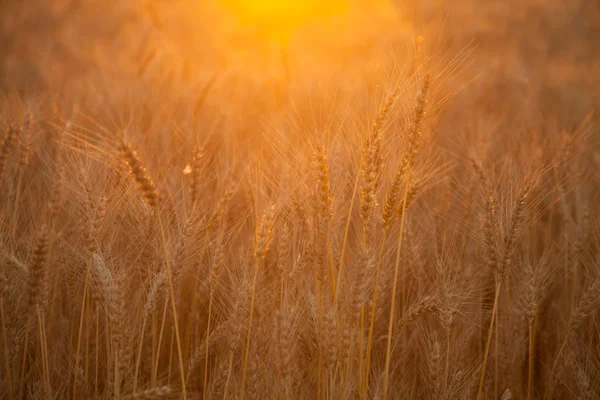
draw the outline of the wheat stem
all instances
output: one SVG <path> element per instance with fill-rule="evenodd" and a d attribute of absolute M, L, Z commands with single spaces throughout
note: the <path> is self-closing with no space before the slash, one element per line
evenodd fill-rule
<path fill-rule="evenodd" d="M 169 355 L 168 368 L 167 381 L 167 385 L 170 385 L 171 383 L 172 368 L 173 364 L 172 362 L 173 360 L 173 345 L 174 341 L 173 340 L 174 332 L 172 332 L 171 335 L 169 343 Z"/>
<path fill-rule="evenodd" d="M 45 324 L 42 315 L 39 304 L 36 304 L 36 309 L 38 320 L 38 325 L 40 337 L 40 345 L 42 360 L 42 367 L 45 389 L 45 393 L 47 398 L 51 398 L 51 385 L 50 383 L 48 358 L 46 338 Z"/>
<path fill-rule="evenodd" d="M 120 349 L 117 347 L 114 352 L 114 397 L 117 399 L 121 398 L 120 397 L 120 380 L 121 382 L 120 374 L 119 357 L 119 353 Z"/>
<path fill-rule="evenodd" d="M 164 252 L 167 271 L 168 276 L 172 310 L 174 322 L 175 334 L 176 341 L 179 360 L 179 365 L 183 399 L 186 400 L 187 398 L 185 379 L 185 373 L 183 365 L 183 358 L 179 332 L 177 312 L 171 267 L 169 262 L 168 253 L 164 228 L 160 213 L 157 212 L 161 234 L 161 238 Z"/>
<path fill-rule="evenodd" d="M 79 356 L 81 349 L 81 345 L 83 329 L 84 318 L 86 309 L 85 306 L 88 293 L 89 277 L 90 279 L 91 262 L 88 261 L 86 272 L 86 276 L 84 284 L 84 289 L 82 297 L 82 301 L 79 324 L 77 344 L 75 358 L 74 382 L 73 383 L 73 399 L 75 400 L 77 397 L 77 384 L 79 372 Z"/>
<path fill-rule="evenodd" d="M 184 353 L 187 354 L 187 346 L 192 342 L 190 339 L 192 333 L 192 329 L 194 325 L 194 317 L 196 313 L 197 303 L 197 295 L 200 281 L 201 263 L 198 263 L 197 268 L 194 284 L 194 289 L 192 294 L 191 305 L 191 311 L 188 318 L 186 330 L 184 338 L 184 346 L 186 346 Z M 204 257 L 204 253 L 201 254 L 200 260 Z"/>
<path fill-rule="evenodd" d="M 250 346 L 251 334 L 253 318 L 253 314 L 255 300 L 257 279 L 261 263 L 261 258 L 257 257 L 253 276 L 251 296 L 249 320 L 248 324 L 244 358 L 242 374 L 242 382 L 240 395 L 240 399 L 243 400 L 245 392 L 245 384 L 247 372 L 248 354 L 249 356 Z"/>
<path fill-rule="evenodd" d="M 335 300 L 336 297 L 337 299 L 336 281 L 335 272 L 335 267 L 333 257 L 333 253 L 330 240 L 328 240 L 328 253 L 329 255 L 328 259 L 330 266 L 330 272 L 332 284 L 332 292 Z"/>
<path fill-rule="evenodd" d="M 449 356 L 450 352 L 450 328 L 446 329 L 446 347 L 445 362 L 444 383 L 444 392 L 446 392 L 448 383 L 448 379 L 450 367 L 450 360 Z"/>
<path fill-rule="evenodd" d="M 86 303 L 87 309 L 85 327 L 85 355 L 84 372 L 84 376 L 87 382 L 89 379 L 89 362 L 90 340 L 90 321 L 92 313 L 92 309 L 91 306 L 92 300 L 89 296 Z"/>
<path fill-rule="evenodd" d="M 18 210 L 21 191 L 22 182 L 23 174 L 23 169 L 19 169 L 19 175 L 16 189 L 14 206 L 13 210 L 12 225 L 12 236 L 14 240 L 16 237 L 16 232 L 18 225 Z"/>
<path fill-rule="evenodd" d="M 226 400 L 227 398 L 228 389 L 230 380 L 232 373 L 234 350 L 230 349 L 229 355 L 228 368 L 228 373 L 225 384 L 223 395 L 223 400 Z"/>
<path fill-rule="evenodd" d="M 528 358 L 528 378 L 527 395 L 527 399 L 529 400 L 533 399 L 533 390 L 532 392 L 533 385 L 533 381 L 534 377 L 533 375 L 534 369 L 533 371 L 534 353 L 534 321 L 530 320 L 528 324 L 529 335 Z"/>
<path fill-rule="evenodd" d="M 133 392 L 136 393 L 138 388 L 138 377 L 141 360 L 142 352 L 144 337 L 145 329 L 147 321 L 147 317 L 144 317 L 141 328 L 139 343 L 138 349 L 138 353 L 136 359 L 135 369 L 133 379 Z"/>
<path fill-rule="evenodd" d="M 25 337 L 23 349 L 23 353 L 21 371 L 20 378 L 18 399 L 23 399 L 23 394 L 25 379 L 25 372 L 27 360 L 27 355 L 29 339 L 30 331 L 31 318 L 28 314 L 25 331 Z"/>
<path fill-rule="evenodd" d="M 484 356 L 477 397 L 478 400 L 482 398 L 483 385 L 484 381 L 489 352 L 491 343 L 493 330 L 497 313 L 498 307 L 498 303 L 502 281 L 499 278 L 496 283 L 495 295 L 491 319 L 487 339 Z"/>
<path fill-rule="evenodd" d="M 393 325 L 395 314 L 395 308 L 398 276 L 402 243 L 406 211 L 407 199 L 410 185 L 407 185 L 405 190 L 402 211 L 399 236 L 397 249 L 393 283 L 390 314 L 389 319 L 385 367 L 383 396 L 384 400 L 387 399 L 389 384 L 389 373 L 391 358 Z M 410 182 L 410 180 L 412 169 L 409 169 L 407 175 L 407 182 Z"/>
<path fill-rule="evenodd" d="M 363 369 L 364 337 L 364 325 L 365 309 L 364 305 L 361 309 L 360 321 L 359 344 L 359 362 L 358 381 L 359 379 L 358 388 L 359 393 L 360 395 L 363 391 L 368 392 L 368 375 L 363 383 Z M 367 354 L 367 366 L 368 364 L 369 357 Z"/>
<path fill-rule="evenodd" d="M 100 330 L 99 307 L 96 303 L 96 318 L 95 341 L 95 365 L 94 388 L 94 394 L 95 398 L 98 398 L 98 393 L 99 371 L 99 353 L 100 355 L 99 346 Z"/>
<path fill-rule="evenodd" d="M 553 386 L 552 379 L 554 378 L 554 374 L 558 365 L 558 361 L 559 361 L 568 343 L 569 338 L 570 336 L 569 335 L 565 335 L 565 337 L 562 342 L 558 352 L 554 359 L 551 371 L 550 380 L 551 378 L 550 385 L 548 386 L 552 387 Z"/>
<path fill-rule="evenodd" d="M 167 307 L 168 309 L 169 298 L 167 298 L 164 305 L 159 333 L 158 340 L 156 348 L 156 355 L 154 367 L 153 372 L 151 379 L 151 385 L 155 387 L 157 377 L 160 358 L 160 352 L 161 348 L 166 318 Z"/>
<path fill-rule="evenodd" d="M 367 344 L 367 350 L 365 372 L 365 397 L 368 398 L 369 383 L 372 345 L 374 329 L 376 309 L 378 294 L 382 260 L 385 244 L 387 237 L 387 229 L 384 229 L 378 258 L 378 262 L 376 270 L 374 287 L 373 290 L 369 329 Z"/>
<path fill-rule="evenodd" d="M 4 296 L 0 293 L 0 323 L 2 326 L 2 336 L 4 348 L 3 352 L 4 354 L 4 359 L 6 375 L 9 393 L 9 399 L 13 400 L 13 390 L 11 376 L 11 371 L 9 359 L 9 348 L 7 332 L 6 327 L 6 321 L 4 305 Z"/>
<path fill-rule="evenodd" d="M 341 252 L 339 264 L 337 283 L 337 287 L 339 292 L 343 270 L 345 251 L 347 245 L 349 230 L 352 214 L 354 204 L 357 192 L 358 185 L 362 166 L 359 166 L 355 179 L 352 197 L 350 201 L 350 206 L 345 226 L 344 235 Z M 337 308 L 337 296 L 334 297 L 334 310 L 338 309 Z"/>
<path fill-rule="evenodd" d="M 209 358 L 209 351 L 210 335 L 211 321 L 213 301 L 213 295 L 211 292 L 209 302 L 207 326 L 205 344 L 205 361 L 204 376 L 203 395 L 203 399 L 207 399 L 208 370 Z"/>
<path fill-rule="evenodd" d="M 494 398 L 498 398 L 498 365 L 499 343 L 499 309 L 497 309 L 495 319 L 494 328 L 495 332 L 494 355 Z"/>

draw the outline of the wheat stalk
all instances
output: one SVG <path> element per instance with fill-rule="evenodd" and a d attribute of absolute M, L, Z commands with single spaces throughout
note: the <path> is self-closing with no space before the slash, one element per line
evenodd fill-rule
<path fill-rule="evenodd" d="M 242 373 L 242 379 L 240 397 L 242 400 L 244 399 L 247 370 L 248 357 L 250 349 L 250 343 L 256 293 L 256 288 L 259 271 L 269 248 L 271 241 L 271 236 L 274 219 L 274 207 L 270 206 L 264 213 L 257 230 L 254 249 L 255 265 L 252 282 L 251 291 L 251 297 L 246 342 L 244 354 L 244 359 Z"/>
<path fill-rule="evenodd" d="M 123 158 L 130 170 L 130 174 L 138 184 L 138 188 L 150 207 L 156 209 L 158 205 L 158 192 L 155 185 L 149 175 L 147 174 L 146 169 L 134 150 L 125 141 L 120 141 L 119 146 Z M 170 293 L 170 300 L 174 322 L 173 323 L 175 330 L 175 336 L 177 347 L 183 400 L 187 399 L 185 380 L 185 373 L 183 363 L 183 358 L 177 313 L 172 271 L 167 248 L 164 226 L 160 212 L 157 210 L 156 214 L 158 218 L 161 235 L 161 240 L 163 248 Z"/>

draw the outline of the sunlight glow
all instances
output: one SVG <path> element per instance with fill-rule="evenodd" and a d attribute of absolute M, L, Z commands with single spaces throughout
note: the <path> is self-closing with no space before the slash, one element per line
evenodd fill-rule
<path fill-rule="evenodd" d="M 345 15 L 349 9 L 351 0 L 229 0 L 222 0 L 223 5 L 237 17 L 241 24 L 254 30 L 266 38 L 277 41 L 287 41 L 298 30 L 307 25 L 316 21 L 329 19 Z"/>

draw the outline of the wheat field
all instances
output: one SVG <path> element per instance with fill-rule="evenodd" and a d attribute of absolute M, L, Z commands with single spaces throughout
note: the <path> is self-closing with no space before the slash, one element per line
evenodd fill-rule
<path fill-rule="evenodd" d="M 169 0 L 103 2 L 96 0 L 5 0 L 0 5 L 0 399 L 600 399 L 600 189 L 600 3 L 586 0 L 423 1 Z"/>

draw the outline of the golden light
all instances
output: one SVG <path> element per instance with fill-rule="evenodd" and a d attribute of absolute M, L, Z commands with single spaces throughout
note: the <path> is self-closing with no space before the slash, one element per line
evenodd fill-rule
<path fill-rule="evenodd" d="M 256 93 L 267 93 L 279 84 L 283 89 L 292 82 L 295 89 L 318 85 L 337 84 L 350 87 L 353 76 L 381 75 L 381 67 L 390 54 L 390 48 L 412 34 L 407 23 L 407 18 L 393 0 L 204 0 L 188 3 L 190 8 L 182 10 L 187 22 L 174 29 L 181 29 L 181 36 L 199 58 L 198 62 L 215 70 L 221 76 L 235 77 L 238 87 L 245 87 L 239 93 L 245 93 L 256 87 Z"/>
<path fill-rule="evenodd" d="M 352 0 L 222 0 L 224 7 L 232 13 L 242 25 L 271 40 L 282 42 L 288 41 L 293 34 L 307 25 L 312 23 L 346 15 L 349 10 Z"/>

